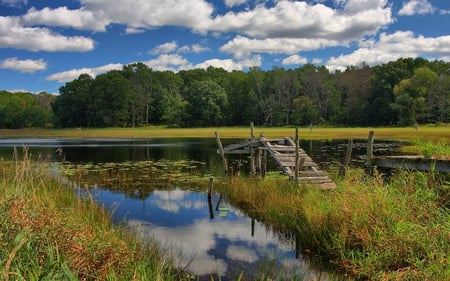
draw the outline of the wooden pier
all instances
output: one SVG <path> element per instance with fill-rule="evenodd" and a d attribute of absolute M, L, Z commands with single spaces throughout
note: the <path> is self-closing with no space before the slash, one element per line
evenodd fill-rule
<path fill-rule="evenodd" d="M 255 138 L 253 134 L 253 125 L 252 127 L 251 139 L 223 147 L 218 134 L 216 131 L 216 137 L 219 147 L 218 152 L 222 155 L 225 171 L 228 172 L 225 154 L 251 154 L 250 159 L 251 171 L 254 175 L 258 172 L 262 175 L 266 168 L 267 156 L 270 155 L 285 174 L 292 180 L 298 183 L 302 183 L 316 185 L 324 189 L 331 189 L 337 186 L 324 172 L 320 170 L 318 166 L 298 144 L 298 130 L 296 130 L 296 140 L 289 137 L 277 139 L 267 139 L 262 134 L 259 138 Z"/>
<path fill-rule="evenodd" d="M 428 171 L 450 173 L 450 159 L 439 158 L 433 157 L 426 157 L 422 155 L 413 155 L 391 156 L 373 156 L 373 152 L 374 132 L 370 130 L 369 135 L 368 148 L 367 152 L 366 163 L 369 173 L 373 168 L 390 169 L 404 169 L 414 171 Z"/>

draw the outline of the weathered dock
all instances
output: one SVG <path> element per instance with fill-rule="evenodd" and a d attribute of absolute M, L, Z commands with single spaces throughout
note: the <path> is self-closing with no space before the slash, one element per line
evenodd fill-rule
<path fill-rule="evenodd" d="M 370 172 L 374 169 L 404 169 L 414 171 L 428 171 L 450 173 L 450 159 L 446 158 L 428 157 L 421 155 L 412 155 L 390 156 L 373 156 L 374 131 L 370 131 L 369 133 L 367 154 L 366 159 L 366 164 L 368 172 Z"/>
<path fill-rule="evenodd" d="M 256 139 L 253 134 L 253 126 L 250 140 L 246 140 L 241 142 L 223 147 L 218 134 L 216 131 L 216 137 L 219 147 L 218 151 L 222 156 L 223 164 L 227 173 L 227 163 L 225 158 L 225 154 L 251 154 L 250 159 L 251 171 L 256 174 L 259 170 L 260 174 L 266 169 L 267 156 L 270 155 L 285 174 L 292 180 L 298 183 L 312 184 L 319 186 L 324 189 L 331 189 L 336 187 L 336 184 L 328 177 L 324 171 L 320 170 L 318 166 L 298 144 L 298 132 L 296 129 L 296 136 L 295 140 L 289 137 L 276 139 L 269 139 L 262 135 Z"/>

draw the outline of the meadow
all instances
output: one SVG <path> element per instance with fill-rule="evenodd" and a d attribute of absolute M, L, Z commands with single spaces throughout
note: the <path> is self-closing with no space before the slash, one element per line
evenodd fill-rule
<path fill-rule="evenodd" d="M 33 138 L 146 138 L 169 137 L 194 137 L 215 138 L 214 132 L 219 132 L 221 138 L 250 138 L 250 127 L 228 127 L 206 128 L 169 128 L 162 126 L 147 126 L 149 127 L 129 128 L 104 128 L 48 129 L 18 129 L 14 130 L 6 129 L 0 129 L 0 138 L 20 138 L 24 137 Z M 347 128 L 321 127 L 303 127 L 299 128 L 299 135 L 301 139 L 352 139 L 367 139 L 370 130 L 375 132 L 375 138 L 394 140 L 409 140 L 416 139 L 439 140 L 450 140 L 450 127 L 446 124 L 438 126 L 436 125 L 424 125 L 416 129 L 411 127 L 381 127 L 373 128 L 369 127 Z M 295 131 L 294 127 L 261 127 L 255 126 L 255 136 L 263 134 L 267 137 L 272 137 L 276 138 L 295 135 Z"/>

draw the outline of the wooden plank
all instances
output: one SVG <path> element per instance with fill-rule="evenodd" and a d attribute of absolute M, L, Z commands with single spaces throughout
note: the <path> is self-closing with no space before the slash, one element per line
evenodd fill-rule
<path fill-rule="evenodd" d="M 374 157 L 371 161 L 373 166 L 384 168 L 391 168 L 416 170 L 427 171 L 446 172 L 450 172 L 450 160 L 445 159 L 429 158 L 422 157 L 418 156 L 386 156 L 384 157 Z"/>

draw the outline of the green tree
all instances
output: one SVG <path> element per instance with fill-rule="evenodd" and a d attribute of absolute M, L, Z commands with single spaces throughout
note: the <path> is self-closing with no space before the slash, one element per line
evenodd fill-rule
<path fill-rule="evenodd" d="M 59 91 L 60 95 L 56 99 L 53 106 L 55 125 L 59 127 L 89 127 L 91 124 L 90 116 L 93 115 L 89 112 L 92 105 L 92 98 L 90 94 L 92 84 L 94 80 L 89 74 L 82 74 L 76 79 L 68 83 L 64 86 L 60 87 Z"/>
<path fill-rule="evenodd" d="M 309 97 L 304 96 L 300 96 L 293 100 L 294 109 L 292 113 L 292 124 L 297 125 L 304 126 L 309 125 L 313 123 L 319 119 L 319 112 L 317 108 L 310 99 Z"/>
<path fill-rule="evenodd" d="M 91 93 L 93 101 L 92 104 L 92 109 L 89 111 L 93 121 L 93 126 L 100 127 L 123 127 L 131 124 L 130 115 L 129 114 L 132 102 L 133 95 L 132 94 L 132 87 L 129 81 L 118 71 L 111 71 L 107 73 L 97 76 L 92 85 Z"/>
<path fill-rule="evenodd" d="M 188 111 L 190 120 L 189 125 L 194 126 L 213 126 L 222 125 L 225 118 L 224 113 L 228 104 L 227 96 L 225 90 L 220 85 L 213 81 L 208 80 L 206 81 L 193 81 L 187 89 L 187 101 L 189 102 Z"/>
<path fill-rule="evenodd" d="M 394 87 L 394 92 L 396 96 L 395 103 L 392 104 L 392 108 L 398 112 L 399 116 L 399 125 L 410 125 L 417 121 L 420 122 L 424 122 L 427 118 L 427 114 L 429 110 L 426 101 L 431 88 L 437 79 L 437 74 L 428 68 L 426 67 L 421 67 L 416 70 L 413 76 L 409 79 L 404 79 Z"/>

